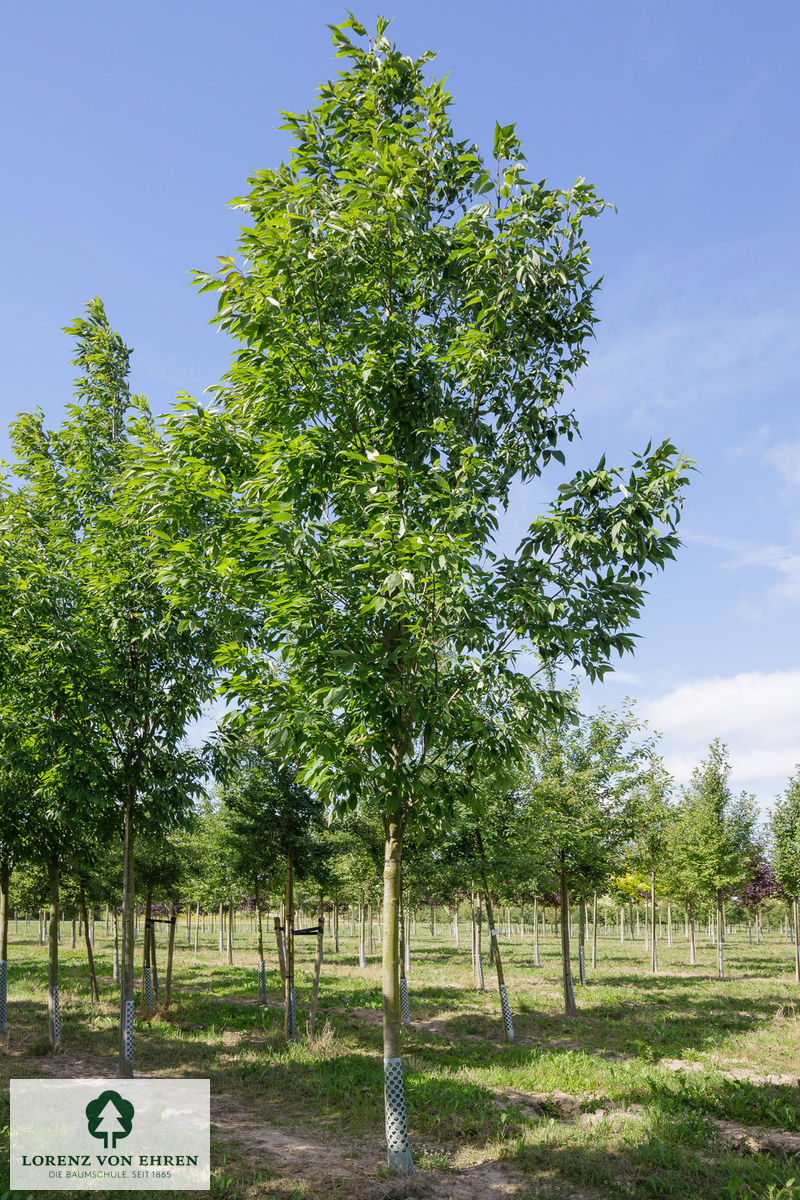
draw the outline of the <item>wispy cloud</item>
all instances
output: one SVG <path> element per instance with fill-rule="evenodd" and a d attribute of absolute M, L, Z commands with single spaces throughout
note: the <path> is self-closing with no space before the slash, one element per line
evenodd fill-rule
<path fill-rule="evenodd" d="M 655 729 L 663 733 L 667 766 L 681 783 L 687 782 L 693 769 L 704 756 L 711 741 L 718 737 L 728 744 L 731 754 L 734 788 L 755 792 L 763 803 L 769 804 L 782 788 L 800 760 L 800 673 L 800 669 L 774 672 L 748 672 L 726 677 L 718 676 L 686 683 L 657 698 L 640 703 L 639 710 Z"/>
<path fill-rule="evenodd" d="M 766 463 L 775 467 L 785 483 L 793 487 L 800 486 L 800 440 L 777 443 L 765 451 L 763 458 Z"/>
<path fill-rule="evenodd" d="M 723 551 L 725 556 L 721 564 L 725 569 L 750 568 L 763 568 L 774 571 L 780 579 L 769 588 L 769 596 L 792 602 L 800 602 L 800 552 L 788 546 L 752 543 L 710 535 L 688 532 L 682 536 L 685 542 L 698 544 Z"/>

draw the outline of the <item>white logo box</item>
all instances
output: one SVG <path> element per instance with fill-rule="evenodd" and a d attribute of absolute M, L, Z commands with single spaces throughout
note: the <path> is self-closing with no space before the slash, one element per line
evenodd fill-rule
<path fill-rule="evenodd" d="M 10 1080 L 10 1186 L 12 1190 L 208 1190 L 210 1186 L 210 1080 L 180 1080 L 141 1078 L 133 1080 L 97 1079 L 51 1080 Z"/>

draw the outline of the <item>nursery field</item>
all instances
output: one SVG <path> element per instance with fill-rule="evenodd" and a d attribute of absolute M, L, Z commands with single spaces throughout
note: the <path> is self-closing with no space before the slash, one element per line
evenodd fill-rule
<path fill-rule="evenodd" d="M 433 939 L 425 929 L 414 939 L 409 983 L 413 1027 L 403 1032 L 405 1080 L 416 1175 L 410 1179 L 385 1179 L 380 964 L 377 954 L 361 969 L 354 938 L 343 936 L 338 956 L 325 947 L 317 1035 L 284 1041 L 280 976 L 272 953 L 266 1008 L 258 1005 L 255 943 L 240 935 L 233 966 L 224 965 L 210 936 L 198 951 L 178 945 L 171 1009 L 136 1024 L 135 1074 L 210 1078 L 212 1094 L 212 1196 L 238 1200 L 369 1200 L 418 1196 L 437 1200 L 511 1196 L 533 1198 L 671 1197 L 675 1200 L 800 1197 L 800 993 L 792 977 L 792 946 L 775 932 L 751 948 L 746 933 L 727 936 L 725 980 L 716 978 L 716 949 L 701 938 L 696 967 L 688 967 L 685 941 L 659 945 L 662 973 L 651 977 L 644 942 L 599 938 L 599 965 L 576 990 L 580 1016 L 562 1017 L 558 944 L 552 936 L 541 942 L 542 967 L 533 968 L 531 939 L 502 939 L 502 950 L 517 1042 L 506 1044 L 492 968 L 485 962 L 486 992 L 474 989 L 466 926 L 458 949 L 448 934 Z M 110 949 L 98 923 L 96 947 L 102 1001 L 90 1005 L 85 956 L 61 940 L 62 1054 L 48 1054 L 46 949 L 32 935 L 12 934 L 9 956 L 9 1034 L 0 1044 L 2 1077 L 116 1075 L 117 1018 Z M 298 1027 L 302 1032 L 311 983 L 311 949 L 298 946 Z M 7 1156 L 8 1090 L 2 1089 L 3 1158 Z M 4 1160 L 0 1196 L 9 1179 Z"/>

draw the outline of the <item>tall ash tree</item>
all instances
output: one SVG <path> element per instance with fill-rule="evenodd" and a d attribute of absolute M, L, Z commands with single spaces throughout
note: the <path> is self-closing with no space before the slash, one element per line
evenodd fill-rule
<path fill-rule="evenodd" d="M 175 609 L 157 575 L 154 543 L 128 480 L 138 461 L 137 437 L 152 437 L 152 421 L 145 401 L 131 394 L 128 383 L 130 351 L 110 325 L 100 300 L 94 300 L 67 331 L 76 339 L 76 399 L 60 429 L 47 430 L 41 411 L 22 415 L 11 429 L 17 485 L 3 508 L 2 538 L 14 537 L 15 553 L 9 564 L 9 583 L 19 597 L 15 615 L 18 642 L 24 649 L 25 685 L 57 768 L 61 764 L 84 821 L 112 822 L 123 841 L 124 873 L 119 1071 L 124 1076 L 132 1074 L 134 880 L 133 847 L 135 824 L 168 827 L 187 812 L 203 771 L 197 754 L 180 749 L 186 724 L 213 693 L 215 634 L 213 589 L 196 599 L 191 608 Z M 79 795 L 72 786 L 77 760 L 86 782 Z M 61 802 L 68 790 L 55 778 L 48 792 Z"/>
<path fill-rule="evenodd" d="M 546 664 L 575 663 L 594 678 L 634 642 L 628 628 L 642 606 L 646 577 L 673 555 L 686 465 L 669 443 L 645 449 L 624 472 L 600 464 L 567 478 L 510 555 L 495 547 L 498 518 L 518 484 L 533 482 L 553 463 L 563 479 L 564 449 L 579 431 L 564 392 L 583 363 L 594 323 L 589 253 L 582 226 L 605 206 L 583 179 L 564 191 L 529 181 L 514 125 L 496 126 L 492 161 L 485 164 L 475 144 L 455 139 L 447 112 L 452 100 L 440 82 L 426 80 L 429 52 L 414 60 L 389 43 L 383 18 L 373 39 L 353 17 L 333 30 L 336 49 L 348 64 L 307 113 L 285 115 L 292 150 L 284 163 L 251 176 L 249 193 L 236 203 L 247 215 L 237 258 L 222 259 L 218 275 L 200 277 L 202 288 L 219 293 L 218 324 L 239 343 L 231 368 L 208 409 L 186 399 L 153 451 L 146 484 L 162 536 L 173 537 L 173 588 L 227 585 L 231 605 L 261 615 L 260 636 L 251 644 L 227 644 L 227 688 L 270 735 L 273 752 L 299 763 L 305 782 L 339 812 L 372 795 L 381 806 L 384 836 L 383 1023 L 389 1172 L 413 1170 L 402 1085 L 398 956 L 399 883 L 404 833 L 417 810 L 441 811 L 440 777 L 453 767 L 481 771 L 481 759 L 514 761 L 522 730 L 558 715 L 565 703 L 543 674 L 531 679 L 516 662 L 530 652 Z"/>
<path fill-rule="evenodd" d="M 701 901 L 713 901 L 716 912 L 716 933 L 718 977 L 724 978 L 724 901 L 731 889 L 741 882 L 753 851 L 756 817 L 754 798 L 744 793 L 735 798 L 729 786 L 730 768 L 726 746 L 717 739 L 710 744 L 707 757 L 694 769 L 691 779 L 676 810 L 674 823 L 669 836 L 669 874 L 672 890 L 690 906 L 691 961 L 694 961 L 694 912 Z"/>
<path fill-rule="evenodd" d="M 775 874 L 791 904 L 794 933 L 795 979 L 800 984 L 800 923 L 798 911 L 800 904 L 800 768 L 794 776 L 790 778 L 787 788 L 781 797 L 777 800 L 770 824 L 774 852 Z"/>

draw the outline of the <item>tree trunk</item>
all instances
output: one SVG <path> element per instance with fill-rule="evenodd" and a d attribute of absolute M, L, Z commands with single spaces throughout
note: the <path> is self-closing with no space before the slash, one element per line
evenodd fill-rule
<path fill-rule="evenodd" d="M 592 968 L 594 971 L 597 967 L 597 891 L 595 890 L 593 894 L 592 936 Z"/>
<path fill-rule="evenodd" d="M 334 943 L 335 953 L 339 954 L 340 950 L 339 935 L 339 906 L 338 899 L 334 901 L 333 921 L 334 929 Z"/>
<path fill-rule="evenodd" d="M 404 1026 L 410 1027 L 410 1008 L 406 967 L 406 931 L 405 912 L 403 899 L 402 866 L 400 871 L 399 928 L 399 966 L 401 1009 L 401 1021 Z"/>
<path fill-rule="evenodd" d="M 200 902 L 196 901 L 195 919 L 194 948 L 193 946 L 195 958 L 197 956 L 199 945 L 200 919 Z"/>
<path fill-rule="evenodd" d="M 218 913 L 219 924 L 218 933 L 218 951 L 220 956 L 222 957 L 224 953 L 224 907 L 223 903 L 220 903 Z"/>
<path fill-rule="evenodd" d="M 457 900 L 454 906 L 453 927 L 454 939 L 456 948 L 460 948 L 460 938 L 458 914 L 458 902 Z"/>
<path fill-rule="evenodd" d="M 620 905 L 620 942 L 624 944 L 625 938 L 625 918 L 624 905 Z"/>
<path fill-rule="evenodd" d="M 170 905 L 170 918 L 168 948 L 164 1004 L 165 1010 L 169 1009 L 171 994 L 171 988 L 174 954 L 174 949 L 177 917 L 176 912 L 176 905 L 173 899 Z"/>
<path fill-rule="evenodd" d="M 366 964 L 365 935 L 365 907 L 362 890 L 359 888 L 358 901 L 358 927 L 359 949 L 359 967 L 364 968 Z"/>
<path fill-rule="evenodd" d="M 287 852 L 286 867 L 286 887 L 285 904 L 286 910 L 285 933 L 286 980 L 285 985 L 285 1011 L 284 1030 L 286 1038 L 290 1040 L 296 1038 L 296 1011 L 294 961 L 294 893 L 293 850 L 290 846 Z"/>
<path fill-rule="evenodd" d="M 672 946 L 672 926 L 671 905 L 668 901 L 667 908 L 667 944 L 670 949 Z"/>
<path fill-rule="evenodd" d="M 145 919 L 143 945 L 143 976 L 142 993 L 144 1000 L 143 1007 L 150 1013 L 153 1008 L 153 993 L 151 960 L 152 946 L 152 893 L 150 887 L 146 890 L 145 905 Z"/>
<path fill-rule="evenodd" d="M 723 928 L 724 921 L 722 892 L 719 889 L 717 893 L 716 916 L 716 936 L 717 946 L 718 976 L 720 979 L 724 978 L 724 968 L 723 947 L 724 943 Z"/>
<path fill-rule="evenodd" d="M 266 1004 L 266 987 L 263 932 L 263 925 L 261 900 L 258 882 L 254 881 L 255 902 L 257 918 L 257 931 L 258 967 L 258 980 L 259 1002 L 262 1006 Z"/>
<path fill-rule="evenodd" d="M 658 959 L 656 935 L 656 912 L 655 889 L 655 870 L 651 870 L 650 902 L 651 908 L 651 967 L 653 975 L 658 973 Z"/>
<path fill-rule="evenodd" d="M 92 1005 L 100 1000 L 95 967 L 92 942 L 90 932 L 87 910 L 84 885 L 81 881 L 80 890 L 80 901 L 89 970 L 90 986 L 90 998 Z"/>
<path fill-rule="evenodd" d="M 308 1023 L 308 1036 L 313 1037 L 315 1032 L 319 985 L 323 953 L 324 925 L 324 898 L 321 892 L 319 902 L 318 931 L 317 937 L 311 999 Z"/>
<path fill-rule="evenodd" d="M 413 1171 L 413 1162 L 409 1142 L 403 1082 L 400 1034 L 401 1006 L 399 967 L 399 917 L 401 884 L 402 828 L 395 814 L 384 817 L 385 842 L 382 965 L 384 1077 L 385 1089 L 385 1120 L 389 1175 L 394 1176 L 410 1175 Z"/>
<path fill-rule="evenodd" d="M 690 965 L 696 965 L 697 961 L 696 948 L 695 921 L 693 912 L 688 918 L 689 940 L 689 961 Z"/>
<path fill-rule="evenodd" d="M 489 924 L 489 939 L 494 950 L 494 966 L 498 973 L 498 990 L 500 994 L 500 1008 L 503 1013 L 503 1024 L 506 1042 L 513 1042 L 513 1022 L 511 1018 L 511 1009 L 509 1005 L 509 994 L 506 990 L 505 979 L 503 972 L 503 963 L 500 959 L 500 944 L 498 940 L 498 931 L 494 927 L 494 913 L 492 909 L 492 900 L 486 880 L 486 875 L 483 875 L 483 893 L 486 897 L 486 918 Z"/>
<path fill-rule="evenodd" d="M 129 793 L 124 813 L 123 884 L 122 928 L 120 971 L 120 1019 L 119 1078 L 133 1078 L 134 979 L 134 873 L 133 852 L 134 840 L 133 817 L 133 795 Z"/>
<path fill-rule="evenodd" d="M 0 1033 L 6 1033 L 8 1029 L 7 1008 L 7 971 L 8 935 L 8 912 L 10 868 L 8 859 L 4 857 L 0 862 Z"/>
<path fill-rule="evenodd" d="M 533 918 L 533 942 L 534 966 L 539 968 L 540 964 L 539 938 L 538 917 L 538 897 L 534 897 Z"/>
<path fill-rule="evenodd" d="M 367 952 L 371 957 L 374 952 L 373 923 L 373 906 L 370 899 L 367 906 L 367 927 L 368 931 L 367 944 Z"/>
<path fill-rule="evenodd" d="M 233 896 L 229 897 L 227 931 L 227 965 L 233 965 L 233 945 L 234 923 L 234 907 Z"/>
<path fill-rule="evenodd" d="M 282 986 L 285 997 L 286 981 L 286 961 L 284 948 L 285 944 L 282 931 L 280 917 L 276 916 L 274 919 L 274 927 L 276 936 L 277 950 Z"/>
<path fill-rule="evenodd" d="M 71 950 L 77 950 L 77 914 L 73 911 L 71 922 Z"/>
<path fill-rule="evenodd" d="M 561 863 L 560 872 L 560 901 L 561 915 L 562 971 L 565 1011 L 566 1016 L 576 1016 L 578 1012 L 575 1000 L 572 980 L 570 958 L 569 917 L 569 906 L 566 870 L 565 853 L 563 850 L 560 854 Z"/>
<path fill-rule="evenodd" d="M 579 979 L 581 987 L 585 985 L 585 938 L 587 918 L 585 899 L 581 897 L 579 903 Z"/>
<path fill-rule="evenodd" d="M 793 900 L 794 947 L 795 951 L 795 979 L 800 984 L 800 925 L 798 921 L 798 899 L 796 896 Z"/>
<path fill-rule="evenodd" d="M 61 1047 L 61 1037 L 58 974 L 58 929 L 59 907 L 59 864 L 58 857 L 54 852 L 50 857 L 48 866 L 50 901 L 48 939 L 48 1001 L 49 1039 L 53 1051 L 59 1051 Z"/>
<path fill-rule="evenodd" d="M 482 912 L 482 902 L 479 894 L 475 919 L 475 964 L 476 986 L 477 990 L 485 991 L 485 984 L 482 960 L 482 925 L 483 921 Z"/>

